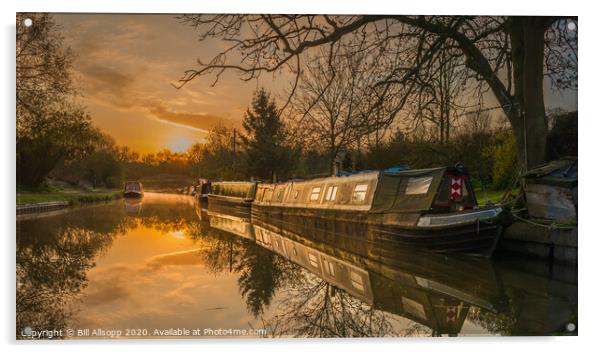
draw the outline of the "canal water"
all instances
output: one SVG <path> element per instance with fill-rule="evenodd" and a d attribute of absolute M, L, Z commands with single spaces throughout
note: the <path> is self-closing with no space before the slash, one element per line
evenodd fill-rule
<path fill-rule="evenodd" d="M 577 269 L 555 264 L 500 256 L 492 260 L 418 253 L 411 251 L 376 252 L 374 244 L 354 242 L 344 235 L 310 227 L 293 227 L 281 224 L 257 224 L 250 215 L 205 209 L 189 196 L 146 193 L 142 200 L 121 200 L 17 221 L 16 288 L 16 320 L 17 338 L 31 338 L 31 332 L 60 331 L 54 337 L 70 339 L 106 338 L 297 337 L 461 336 L 466 335 L 564 335 L 577 333 Z"/>

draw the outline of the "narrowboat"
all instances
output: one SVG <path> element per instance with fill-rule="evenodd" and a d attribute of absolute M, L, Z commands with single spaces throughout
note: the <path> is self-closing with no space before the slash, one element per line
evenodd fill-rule
<path fill-rule="evenodd" d="M 339 223 L 356 223 L 366 227 L 365 232 L 359 232 L 363 237 L 370 236 L 366 241 L 415 247 L 439 253 L 461 253 L 489 257 L 493 254 L 502 232 L 502 219 L 503 209 L 498 205 L 479 207 L 467 172 L 462 164 L 450 167 L 397 171 L 367 171 L 345 176 L 336 176 L 317 179 L 270 184 L 258 184 L 252 209 L 253 217 L 265 221 L 280 220 L 284 225 L 320 223 L 322 227 L 337 227 Z"/>
<path fill-rule="evenodd" d="M 208 200 L 208 196 L 211 189 L 211 181 L 206 179 L 199 179 L 198 182 L 196 195 L 198 198 L 200 202 L 207 202 Z"/>
<path fill-rule="evenodd" d="M 214 209 L 221 207 L 232 207 L 245 210 L 250 210 L 252 204 L 255 198 L 258 182 L 234 181 L 221 181 L 219 182 L 213 182 L 211 185 L 210 191 L 207 197 L 210 206 Z"/>
<path fill-rule="evenodd" d="M 142 197 L 144 193 L 142 184 L 139 182 L 130 181 L 125 183 L 123 196 L 127 198 L 138 198 Z"/>

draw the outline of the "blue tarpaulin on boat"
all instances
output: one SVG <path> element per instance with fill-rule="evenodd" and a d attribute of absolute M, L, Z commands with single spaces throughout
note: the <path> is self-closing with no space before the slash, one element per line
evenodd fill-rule
<path fill-rule="evenodd" d="M 363 171 L 351 172 L 339 172 L 335 175 L 338 176 L 347 176 L 365 173 L 369 173 L 377 171 L 378 170 L 361 170 Z M 402 166 L 397 166 L 382 170 L 384 172 L 396 172 L 405 171 L 410 169 L 409 167 L 405 165 L 400 165 Z"/>

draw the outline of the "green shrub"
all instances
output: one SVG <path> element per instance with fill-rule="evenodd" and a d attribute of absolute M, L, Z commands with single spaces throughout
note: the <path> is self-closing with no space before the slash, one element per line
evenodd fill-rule
<path fill-rule="evenodd" d="M 492 173 L 492 187 L 498 190 L 507 188 L 515 180 L 517 171 L 517 157 L 515 145 L 515 139 L 512 131 L 509 129 L 502 132 L 498 135 L 494 144 L 484 150 L 483 153 L 485 158 L 490 158 L 493 160 Z"/>

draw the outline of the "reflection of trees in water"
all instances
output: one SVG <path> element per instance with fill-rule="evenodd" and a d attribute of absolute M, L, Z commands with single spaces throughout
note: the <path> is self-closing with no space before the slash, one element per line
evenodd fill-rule
<path fill-rule="evenodd" d="M 564 334 L 576 334 L 576 332 L 566 332 L 566 324 L 570 322 L 577 324 L 576 285 L 567 291 L 562 289 L 563 283 L 553 283 L 537 291 L 529 284 L 521 284 L 526 287 L 513 287 L 517 284 L 508 284 L 505 289 L 508 300 L 505 306 L 495 312 L 473 307 L 468 315 L 468 319 L 492 334 L 511 335 L 541 335 Z M 532 278 L 532 283 L 537 283 Z"/>
<path fill-rule="evenodd" d="M 225 272 L 232 272 L 238 269 L 244 246 L 244 242 L 240 239 L 228 234 L 224 234 L 223 237 L 216 236 L 216 230 L 212 230 L 205 233 L 197 239 L 201 245 L 199 254 L 202 259 L 206 269 L 210 272 L 216 275 Z"/>
<path fill-rule="evenodd" d="M 299 273 L 299 268 L 268 250 L 258 246 L 254 242 L 215 228 L 210 227 L 202 222 L 195 223 L 196 231 L 191 230 L 191 237 L 197 240 L 201 246 L 199 252 L 205 266 L 208 270 L 216 275 L 223 272 L 234 272 L 240 274 L 238 282 L 240 292 L 245 300 L 248 311 L 255 317 L 261 315 L 270 304 L 277 290 L 287 284 L 295 281 Z"/>
<path fill-rule="evenodd" d="M 169 195 L 163 198 L 172 200 L 169 203 L 164 201 L 160 198 L 156 199 L 150 198 L 149 202 L 142 200 L 142 211 L 138 214 L 132 215 L 132 218 L 138 220 L 139 224 L 147 228 L 156 230 L 162 233 L 167 233 L 173 231 L 186 231 L 191 235 L 198 231 L 198 226 L 199 220 L 194 211 L 193 200 L 186 198 Z"/>
<path fill-rule="evenodd" d="M 514 334 L 514 329 L 517 323 L 517 317 L 514 306 L 510 306 L 508 312 L 492 312 L 480 308 L 474 307 L 469 311 L 467 319 L 485 329 L 492 334 L 510 335 Z"/>
<path fill-rule="evenodd" d="M 124 225 L 119 222 L 113 224 L 114 228 L 109 231 L 100 232 L 80 227 L 48 227 L 50 222 L 43 222 L 18 225 L 16 263 L 16 317 L 17 339 L 23 328 L 30 327 L 36 330 L 58 330 L 66 328 L 68 320 L 75 310 L 75 303 L 79 298 L 82 291 L 87 285 L 86 271 L 95 266 L 94 260 L 98 253 L 110 247 L 115 235 L 121 231 Z"/>
<path fill-rule="evenodd" d="M 397 316 L 375 308 L 312 274 L 300 266 L 251 241 L 223 230 L 210 227 L 208 221 L 199 223 L 199 229 L 191 234 L 201 246 L 199 251 L 205 267 L 215 274 L 229 271 L 239 274 L 239 290 L 246 303 L 248 312 L 256 318 L 260 318 L 270 334 L 274 336 L 323 337 L 355 337 L 431 335 L 432 330 L 421 324 L 401 324 Z M 275 306 L 274 315 L 270 314 L 265 318 L 269 306 Z"/>
<path fill-rule="evenodd" d="M 115 237 L 125 233 L 141 225 L 165 232 L 176 230 L 196 230 L 199 221 L 189 207 L 171 207 L 165 204 L 153 204 L 135 217 L 129 217 L 120 203 L 112 203 L 78 209 L 56 216 L 17 221 L 16 283 L 16 320 L 17 338 L 21 338 L 20 333 L 23 328 L 30 327 L 35 330 L 58 330 L 67 328 L 70 320 L 77 310 L 77 305 L 88 282 L 87 271 L 95 266 L 95 258 L 110 248 Z"/>
<path fill-rule="evenodd" d="M 577 268 L 560 263 L 553 263 L 522 258 L 508 257 L 496 261 L 496 272 L 503 289 L 502 300 L 495 303 L 495 311 L 474 308 L 469 312 L 468 320 L 485 329 L 491 334 L 512 335 L 572 335 L 578 332 L 568 332 L 566 325 L 570 323 L 577 324 L 578 295 L 577 284 Z"/>
<path fill-rule="evenodd" d="M 149 229 L 153 229 L 163 234 L 168 233 L 174 231 L 187 231 L 190 229 L 195 229 L 194 221 L 192 220 L 180 218 L 168 219 L 164 219 L 160 216 L 146 216 L 144 217 L 139 217 L 138 220 L 140 225 L 144 227 Z"/>
<path fill-rule="evenodd" d="M 241 274 L 238 281 L 241 294 L 245 297 L 247 308 L 252 315 L 256 318 L 264 313 L 265 309 L 269 307 L 277 290 L 290 284 L 298 282 L 299 268 L 286 260 L 275 254 L 254 244 L 250 244 L 250 246 L 245 247 L 243 253 L 241 260 L 240 265 L 237 269 Z"/>
<path fill-rule="evenodd" d="M 500 301 L 496 311 L 492 311 L 477 307 L 473 307 L 468 311 L 467 319 L 491 334 L 510 335 L 522 333 L 516 331 L 515 333 L 519 314 L 517 304 L 521 301 L 522 295 L 519 291 L 514 291 L 507 289 L 509 292 L 505 293 L 504 300 Z"/>
<path fill-rule="evenodd" d="M 395 336 L 424 335 L 430 334 L 430 330 L 422 325 L 414 324 L 401 328 L 401 323 L 397 317 L 377 309 L 344 291 L 305 271 L 300 279 L 293 285 L 283 290 L 281 294 L 282 298 L 278 302 L 278 313 L 263 323 L 272 335 L 277 336 L 312 337 L 372 337 Z"/>

